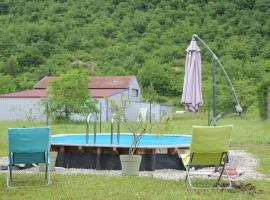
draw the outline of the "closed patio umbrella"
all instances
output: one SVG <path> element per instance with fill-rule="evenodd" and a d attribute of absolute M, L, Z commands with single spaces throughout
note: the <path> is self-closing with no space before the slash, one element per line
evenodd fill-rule
<path fill-rule="evenodd" d="M 198 35 L 194 34 L 192 37 L 192 41 L 186 51 L 187 53 L 186 57 L 185 70 L 185 74 L 183 88 L 183 92 L 181 101 L 186 107 L 190 111 L 194 112 L 198 111 L 199 106 L 203 105 L 202 95 L 201 72 L 201 61 L 200 48 L 197 46 L 196 41 L 199 41 L 209 52 L 212 56 L 212 101 L 213 119 L 212 121 L 214 126 L 216 125 L 218 118 L 216 111 L 216 67 L 217 63 L 220 66 L 221 70 L 225 76 L 233 95 L 236 103 L 235 108 L 237 113 L 241 113 L 243 110 L 240 105 L 237 95 L 230 79 L 224 67 L 216 55 L 202 39 Z M 208 124 L 211 125 L 210 119 Z"/>
<path fill-rule="evenodd" d="M 194 112 L 198 111 L 199 106 L 203 105 L 202 92 L 201 70 L 201 60 L 200 49 L 197 44 L 195 39 L 193 39 L 190 44 L 186 50 L 187 54 L 186 53 L 185 72 L 183 87 L 183 90 L 181 102 L 185 106 L 188 111 Z"/>

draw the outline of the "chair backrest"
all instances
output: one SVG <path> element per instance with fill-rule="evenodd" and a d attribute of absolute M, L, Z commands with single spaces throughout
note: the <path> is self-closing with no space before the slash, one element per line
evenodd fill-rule
<path fill-rule="evenodd" d="M 227 153 L 229 146 L 230 138 L 232 130 L 233 125 L 230 125 L 226 126 L 194 126 L 193 129 L 192 139 L 191 144 L 190 151 L 192 154 L 192 164 L 195 165 L 211 165 L 220 164 L 223 160 L 224 153 Z"/>
<path fill-rule="evenodd" d="M 12 154 L 12 160 L 10 160 L 12 164 L 37 163 L 46 163 L 47 159 L 50 149 L 50 131 L 48 127 L 41 127 L 37 128 L 9 128 L 8 131 L 9 153 Z"/>

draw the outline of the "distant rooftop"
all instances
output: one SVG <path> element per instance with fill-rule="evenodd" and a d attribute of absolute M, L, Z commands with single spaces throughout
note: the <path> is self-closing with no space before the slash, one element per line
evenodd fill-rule
<path fill-rule="evenodd" d="M 88 89 L 124 89 L 128 88 L 131 81 L 134 76 L 92 76 L 89 82 Z M 46 89 L 50 80 L 55 80 L 59 77 L 53 76 L 46 76 L 38 82 L 34 87 L 34 89 Z"/>
<path fill-rule="evenodd" d="M 46 90 L 44 89 L 31 89 L 33 90 L 28 90 L 17 92 L 1 95 L 0 94 L 0 98 L 44 98 L 46 95 Z M 106 97 L 122 92 L 126 90 L 127 89 L 89 89 L 90 96 L 93 98 L 102 98 Z"/>
<path fill-rule="evenodd" d="M 106 97 L 125 91 L 129 86 L 134 76 L 92 76 L 89 82 L 88 90 L 89 88 L 90 96 L 93 98 L 102 98 Z M 34 87 L 34 89 L 27 90 L 23 91 L 0 95 L 0 98 L 44 98 L 46 95 L 46 89 L 48 85 L 50 80 L 55 80 L 59 77 L 53 76 L 46 76 L 40 80 Z"/>

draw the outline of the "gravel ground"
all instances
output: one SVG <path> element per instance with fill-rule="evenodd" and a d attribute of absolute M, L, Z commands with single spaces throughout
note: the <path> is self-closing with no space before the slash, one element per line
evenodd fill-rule
<path fill-rule="evenodd" d="M 260 180 L 266 178 L 263 174 L 256 172 L 256 168 L 259 164 L 259 160 L 252 154 L 246 151 L 238 150 L 231 150 L 229 153 L 229 160 L 228 167 L 235 167 L 239 173 L 244 173 L 240 176 L 235 177 L 235 179 L 243 180 L 246 179 L 255 179 Z M 166 170 L 145 171 L 141 171 L 138 176 L 146 176 L 160 179 L 173 180 L 180 180 L 185 178 L 185 171 L 174 170 L 170 169 L 164 169 Z M 71 168 L 67 169 L 59 167 L 56 167 L 53 173 L 62 174 L 91 174 L 109 176 L 121 176 L 121 170 L 105 170 L 83 169 L 77 169 Z M 201 170 L 197 170 L 191 173 L 206 179 L 207 175 L 211 173 L 211 169 L 205 169 Z M 40 169 L 36 166 L 31 168 L 20 170 L 15 170 L 16 172 L 21 173 L 38 173 Z M 6 157 L 0 159 L 0 166 L 6 165 L 7 161 Z M 6 173 L 6 170 L 0 170 L 0 173 Z"/>

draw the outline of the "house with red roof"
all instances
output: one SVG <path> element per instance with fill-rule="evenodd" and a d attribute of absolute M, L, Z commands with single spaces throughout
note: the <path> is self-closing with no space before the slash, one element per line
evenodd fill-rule
<path fill-rule="evenodd" d="M 0 96 L 0 121 L 21 120 L 30 120 L 41 121 L 45 120 L 46 116 L 44 114 L 44 107 L 41 102 L 42 99 L 46 97 L 46 90 L 50 81 L 58 78 L 54 76 L 46 76 L 34 85 L 33 89 L 1 95 Z M 102 120 L 107 120 L 111 118 L 110 105 L 110 101 L 120 102 L 122 100 L 139 101 L 141 97 L 141 91 L 137 80 L 135 76 L 93 76 L 90 80 L 88 86 L 90 97 L 98 100 L 97 106 L 101 111 Z"/>

